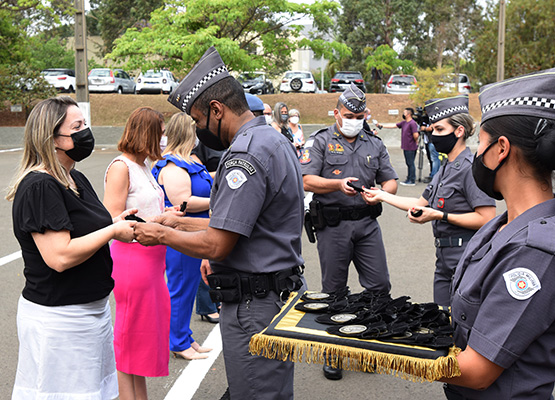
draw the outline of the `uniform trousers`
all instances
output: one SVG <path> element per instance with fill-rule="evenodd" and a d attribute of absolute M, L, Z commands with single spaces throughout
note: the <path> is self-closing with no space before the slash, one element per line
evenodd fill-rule
<path fill-rule="evenodd" d="M 436 268 L 434 274 L 434 290 L 433 294 L 435 303 L 444 306 L 450 306 L 450 292 L 451 282 L 457 265 L 463 254 L 468 242 L 466 239 L 461 247 L 442 247 L 436 248 Z"/>
<path fill-rule="evenodd" d="M 349 265 L 352 261 L 359 275 L 359 281 L 362 287 L 374 292 L 384 292 L 389 293 L 391 287 L 390 283 L 385 251 L 380 227 L 376 219 L 366 217 L 359 220 L 343 220 L 335 227 L 326 227 L 317 231 L 317 244 L 322 274 L 322 290 L 327 293 L 347 286 Z"/>
<path fill-rule="evenodd" d="M 289 400 L 293 399 L 294 366 L 292 362 L 286 362 L 268 359 L 258 356 L 254 356 L 249 353 L 249 344 L 251 336 L 261 331 L 268 326 L 273 318 L 280 310 L 283 304 L 276 293 L 272 291 L 264 298 L 253 297 L 251 301 L 245 298 L 239 303 L 222 303 L 220 314 L 220 324 L 223 346 L 224 359 L 231 400 Z"/>
<path fill-rule="evenodd" d="M 167 284 L 169 291 L 171 302 L 170 337 L 169 344 L 170 350 L 178 352 L 188 349 L 193 341 L 192 332 L 190 328 L 190 324 L 194 302 L 201 278 L 200 269 L 201 260 L 187 256 L 169 247 L 168 246 L 166 257 L 166 266 Z"/>

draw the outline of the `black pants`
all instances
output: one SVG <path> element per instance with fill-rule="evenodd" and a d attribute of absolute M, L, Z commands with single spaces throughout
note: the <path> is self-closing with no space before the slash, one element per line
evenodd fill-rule
<path fill-rule="evenodd" d="M 445 395 L 447 399 L 448 400 L 465 400 L 465 397 L 456 390 L 453 386 L 446 383 L 444 383 L 443 387 Z"/>

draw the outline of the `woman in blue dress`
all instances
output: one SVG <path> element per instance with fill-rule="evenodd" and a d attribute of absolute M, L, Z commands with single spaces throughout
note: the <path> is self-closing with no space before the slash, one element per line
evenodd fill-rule
<path fill-rule="evenodd" d="M 183 202 L 187 202 L 186 213 L 188 217 L 209 218 L 209 198 L 213 180 L 204 166 L 194 161 L 191 157 L 191 152 L 195 144 L 195 125 L 191 117 L 184 113 L 179 113 L 172 116 L 166 127 L 167 145 L 163 154 L 164 159 L 157 162 L 151 171 L 165 192 L 165 207 L 179 207 Z M 175 357 L 181 357 L 190 360 L 208 358 L 204 353 L 212 349 L 202 347 L 194 341 L 190 327 L 190 323 L 194 302 L 200 279 L 200 267 L 202 260 L 190 257 L 168 247 L 166 257 L 166 272 L 171 301 L 170 344 L 170 349 Z"/>

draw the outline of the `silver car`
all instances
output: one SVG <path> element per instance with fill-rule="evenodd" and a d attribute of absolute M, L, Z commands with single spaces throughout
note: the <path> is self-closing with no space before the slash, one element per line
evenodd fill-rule
<path fill-rule="evenodd" d="M 402 74 L 398 75 L 391 75 L 385 87 L 385 93 L 390 94 L 409 94 L 413 93 L 418 89 L 417 82 L 416 78 L 412 75 L 407 75 Z"/>
<path fill-rule="evenodd" d="M 124 71 L 120 69 L 98 68 L 90 70 L 88 77 L 88 84 L 89 92 L 112 92 L 121 94 L 124 93 L 135 93 L 136 84 L 132 78 Z"/>

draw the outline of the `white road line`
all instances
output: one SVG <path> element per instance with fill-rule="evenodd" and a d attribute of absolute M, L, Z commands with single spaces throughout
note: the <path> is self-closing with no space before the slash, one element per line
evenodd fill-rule
<path fill-rule="evenodd" d="M 222 350 L 222 343 L 219 323 L 212 329 L 205 342 L 201 345 L 204 347 L 209 347 L 213 349 L 210 353 L 206 353 L 209 357 L 205 359 L 190 361 L 166 396 L 165 400 L 191 400 L 204 378 L 219 355 Z"/>
<path fill-rule="evenodd" d="M 2 266 L 10 262 L 18 259 L 21 258 L 22 254 L 21 250 L 6 256 L 0 258 L 0 266 Z"/>
<path fill-rule="evenodd" d="M 204 378 L 219 355 L 222 350 L 222 343 L 219 323 L 212 330 L 205 341 L 202 345 L 204 347 L 209 347 L 213 349 L 210 353 L 206 353 L 209 357 L 205 359 L 190 361 L 188 365 L 177 380 L 166 396 L 164 400 L 188 400 L 192 399 Z M 12 261 L 19 259 L 23 254 L 19 251 L 0 258 L 0 267 Z"/>
<path fill-rule="evenodd" d="M 10 149 L 0 150 L 0 153 L 7 152 L 11 152 L 23 150 L 23 148 L 12 148 L 14 149 Z"/>

